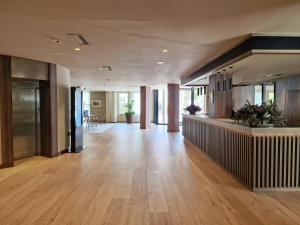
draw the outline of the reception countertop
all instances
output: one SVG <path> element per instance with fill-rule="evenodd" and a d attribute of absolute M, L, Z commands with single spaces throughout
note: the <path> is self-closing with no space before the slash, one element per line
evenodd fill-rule
<path fill-rule="evenodd" d="M 249 127 L 242 124 L 236 123 L 231 119 L 221 119 L 209 118 L 208 116 L 202 115 L 190 115 L 184 114 L 183 117 L 198 120 L 202 122 L 221 127 L 232 130 L 237 131 L 244 133 L 250 134 L 254 136 L 269 135 L 275 135 L 273 136 L 280 135 L 299 135 L 300 133 L 300 127 L 273 127 L 253 128 Z"/>
<path fill-rule="evenodd" d="M 300 191 L 300 181 L 299 177 L 300 171 L 300 128 L 289 127 L 277 128 L 252 128 L 236 123 L 229 119 L 216 119 L 194 115 L 184 115 L 182 131 L 185 138 L 197 146 L 203 152 L 208 155 L 218 164 L 230 173 L 250 189 L 254 191 Z"/>

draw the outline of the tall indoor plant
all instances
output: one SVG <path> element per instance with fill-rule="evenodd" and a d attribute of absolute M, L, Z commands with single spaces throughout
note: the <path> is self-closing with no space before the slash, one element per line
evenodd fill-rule
<path fill-rule="evenodd" d="M 126 121 L 128 124 L 133 123 L 134 119 L 134 116 L 135 112 L 133 111 L 134 101 L 135 100 L 131 100 L 126 104 L 125 105 L 126 109 L 127 107 L 127 112 L 125 112 L 126 120 Z"/>

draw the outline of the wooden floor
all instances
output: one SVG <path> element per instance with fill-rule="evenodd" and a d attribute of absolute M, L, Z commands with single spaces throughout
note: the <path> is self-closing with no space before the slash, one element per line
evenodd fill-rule
<path fill-rule="evenodd" d="M 300 193 L 252 193 L 246 189 L 214 163 L 190 144 L 184 141 L 180 133 L 176 134 L 168 134 L 164 126 L 154 127 L 150 130 L 139 130 L 138 125 L 118 124 L 104 134 L 86 134 L 85 141 L 88 148 L 80 154 L 66 154 L 60 157 L 51 159 L 37 157 L 20 163 L 14 168 L 0 170 L 0 225 L 40 225 L 51 224 L 58 225 L 62 224 L 129 225 L 172 225 L 213 224 L 224 225 L 228 224 L 271 225 L 289 225 L 300 224 Z"/>

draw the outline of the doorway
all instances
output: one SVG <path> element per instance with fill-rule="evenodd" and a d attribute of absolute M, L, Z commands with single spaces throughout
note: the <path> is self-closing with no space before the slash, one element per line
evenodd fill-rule
<path fill-rule="evenodd" d="M 39 81 L 33 81 L 14 79 L 12 82 L 12 119 L 13 141 L 13 147 L 14 159 L 16 160 L 37 155 L 40 155 L 41 148 L 40 133 L 40 109 L 39 86 Z"/>

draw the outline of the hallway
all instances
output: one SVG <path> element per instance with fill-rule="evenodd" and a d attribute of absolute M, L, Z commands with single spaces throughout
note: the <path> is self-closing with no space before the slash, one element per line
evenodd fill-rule
<path fill-rule="evenodd" d="M 140 225 L 144 224 L 155 225 L 182 225 L 201 224 L 205 225 L 216 224 L 224 225 L 229 224 L 270 225 L 299 224 L 300 218 L 300 193 L 280 193 L 258 194 L 250 192 L 189 143 L 184 141 L 180 133 L 167 134 L 165 126 L 154 126 L 148 130 L 140 130 L 138 125 L 117 124 L 103 134 L 85 134 L 85 144 L 89 147 L 78 154 L 65 154 L 56 158 L 35 157 L 21 163 L 12 168 L 0 170 L 0 225 L 7 225 L 79 224 L 134 225 Z"/>

